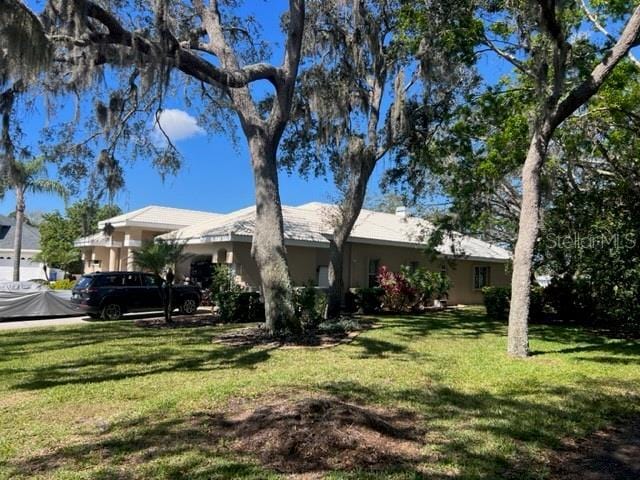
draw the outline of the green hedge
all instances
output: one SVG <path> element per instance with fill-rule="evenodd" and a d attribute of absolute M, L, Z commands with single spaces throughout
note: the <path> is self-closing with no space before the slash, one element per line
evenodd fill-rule
<path fill-rule="evenodd" d="M 489 317 L 496 319 L 507 319 L 509 315 L 511 292 L 511 287 L 484 287 L 482 290 L 485 308 Z M 545 310 L 545 300 L 544 289 L 539 286 L 532 286 L 530 294 L 530 318 L 537 319 L 541 317 Z"/>
<path fill-rule="evenodd" d="M 265 316 L 264 305 L 261 301 L 259 292 L 244 292 L 233 289 L 232 290 L 220 292 L 215 295 L 215 302 L 219 309 L 218 313 L 222 322 L 235 323 L 242 323 L 265 322 Z"/>

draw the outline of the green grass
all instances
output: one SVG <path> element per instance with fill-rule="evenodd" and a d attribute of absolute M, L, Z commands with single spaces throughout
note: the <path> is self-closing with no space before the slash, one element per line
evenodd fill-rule
<path fill-rule="evenodd" d="M 327 478 L 444 478 L 545 478 L 547 456 L 565 438 L 583 436 L 616 420 L 640 413 L 640 341 L 606 339 L 573 327 L 533 325 L 531 345 L 534 355 L 525 361 L 506 358 L 505 325 L 488 320 L 479 309 L 417 316 L 380 318 L 381 327 L 359 335 L 352 343 L 329 349 L 232 348 L 211 342 L 225 327 L 162 329 L 140 328 L 127 321 L 98 323 L 74 327 L 7 331 L 0 334 L 0 479 L 31 478 L 81 479 L 134 478 L 186 479 L 233 478 L 280 478 L 273 472 L 265 471 L 253 458 L 236 456 L 210 442 L 206 425 L 197 418 L 236 401 L 280 394 L 300 395 L 309 392 L 335 395 L 355 403 L 415 410 L 425 420 L 425 462 L 394 472 L 334 472 Z"/>

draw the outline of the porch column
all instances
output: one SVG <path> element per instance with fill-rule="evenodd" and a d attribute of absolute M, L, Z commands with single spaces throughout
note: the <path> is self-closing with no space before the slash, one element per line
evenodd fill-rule
<path fill-rule="evenodd" d="M 118 254 L 118 248 L 112 246 L 109 250 L 109 271 L 117 271 L 118 269 L 118 259 L 119 261 Z"/>
<path fill-rule="evenodd" d="M 126 251 L 127 255 L 126 260 L 126 271 L 134 271 L 135 267 L 133 254 L 132 252 L 137 248 L 142 246 L 142 230 L 131 230 L 133 231 L 126 232 L 124 236 L 124 247 L 126 247 Z"/>

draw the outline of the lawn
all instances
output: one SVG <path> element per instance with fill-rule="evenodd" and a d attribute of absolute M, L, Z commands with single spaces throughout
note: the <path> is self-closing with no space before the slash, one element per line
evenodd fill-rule
<path fill-rule="evenodd" d="M 111 478 L 210 479 L 225 478 L 282 478 L 256 455 L 239 453 L 223 435 L 226 423 L 220 420 L 222 412 L 247 411 L 273 401 L 286 405 L 287 399 L 330 398 L 376 411 L 403 412 L 414 415 L 421 435 L 420 459 L 383 470 L 331 471 L 326 478 L 544 478 L 548 475 L 550 454 L 566 439 L 583 437 L 609 424 L 635 416 L 640 412 L 640 341 L 609 339 L 567 326 L 533 326 L 531 345 L 534 355 L 525 361 L 506 358 L 505 324 L 488 320 L 479 308 L 417 316 L 381 317 L 377 327 L 361 334 L 349 344 L 323 349 L 226 346 L 212 341 L 222 332 L 235 327 L 143 328 L 128 321 L 100 322 L 80 326 L 12 331 L 0 333 L 0 478 L 106 479 Z"/>

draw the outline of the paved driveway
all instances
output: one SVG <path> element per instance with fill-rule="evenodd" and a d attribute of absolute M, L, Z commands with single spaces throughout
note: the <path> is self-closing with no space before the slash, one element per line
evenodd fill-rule
<path fill-rule="evenodd" d="M 65 325 L 71 325 L 88 323 L 89 317 L 60 317 L 62 318 L 40 319 L 19 320 L 5 321 L 0 321 L 0 330 L 21 329 L 39 327 L 47 327 Z"/>
<path fill-rule="evenodd" d="M 99 322 L 102 320 L 96 320 L 86 316 L 78 316 L 74 317 L 62 317 L 42 319 L 27 319 L 5 320 L 0 320 L 0 331 L 5 330 L 44 327 L 85 324 Z M 133 320 L 157 317 L 164 315 L 162 311 L 155 312 L 133 313 L 123 315 L 123 320 Z M 210 307 L 200 307 L 197 313 L 202 314 L 210 314 L 211 310 Z"/>

